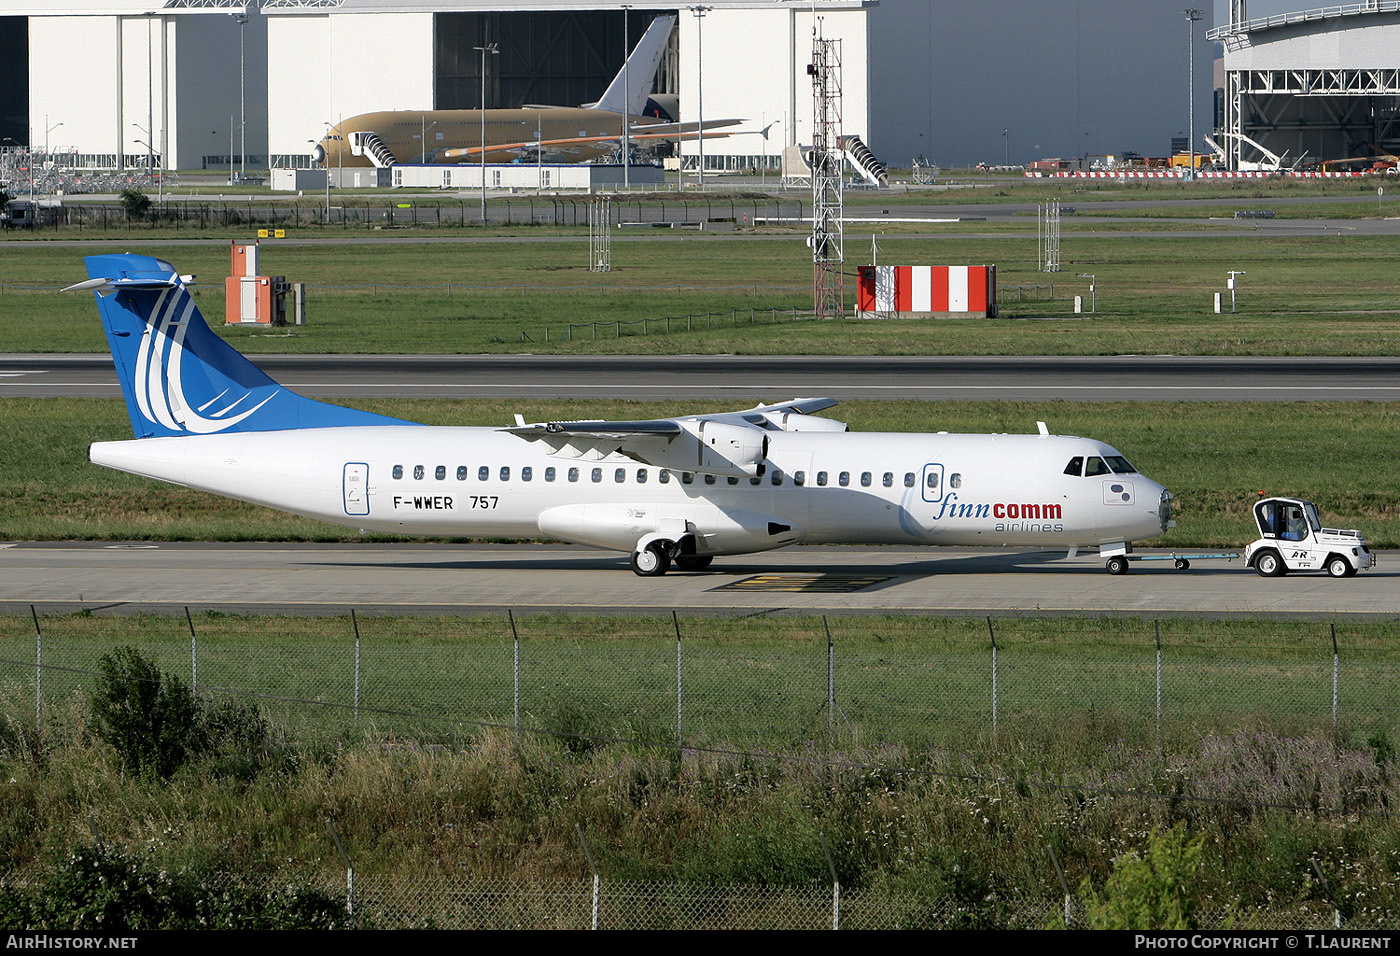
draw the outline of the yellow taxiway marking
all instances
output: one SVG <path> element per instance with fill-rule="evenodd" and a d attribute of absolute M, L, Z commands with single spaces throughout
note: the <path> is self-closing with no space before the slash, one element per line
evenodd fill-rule
<path fill-rule="evenodd" d="M 889 580 L 893 576 L 850 573 L 770 573 L 757 575 L 709 589 L 713 591 L 729 590 L 775 592 L 834 593 L 848 593 L 858 591 Z"/>

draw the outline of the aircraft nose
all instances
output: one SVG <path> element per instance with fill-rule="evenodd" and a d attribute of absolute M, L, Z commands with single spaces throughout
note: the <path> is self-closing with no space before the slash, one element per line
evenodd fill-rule
<path fill-rule="evenodd" d="M 311 154 L 312 162 L 320 163 L 325 160 L 326 152 L 325 148 L 319 143 L 313 147 Z"/>

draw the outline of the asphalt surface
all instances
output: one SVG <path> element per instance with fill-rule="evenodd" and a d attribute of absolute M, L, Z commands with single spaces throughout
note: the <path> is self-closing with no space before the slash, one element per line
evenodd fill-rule
<path fill-rule="evenodd" d="M 701 400 L 729 404 L 819 396 L 843 399 L 1151 401 L 1400 401 L 1400 358 L 1123 356 L 1119 357 L 540 356 L 522 355 L 408 356 L 268 355 L 249 357 L 278 382 L 312 397 L 529 398 L 602 398 Z M 120 397 L 115 373 L 108 355 L 0 355 L 0 397 Z"/>
<path fill-rule="evenodd" d="M 1196 558 L 1186 571 L 1175 570 L 1171 560 L 1139 561 L 1128 575 L 1109 576 L 1097 555 L 927 548 L 797 547 L 763 554 L 716 559 L 711 571 L 639 578 L 628 569 L 626 556 L 566 545 L 400 545 L 19 543 L 0 545 L 0 611 L 27 614 L 31 603 L 41 611 L 178 612 L 183 607 L 251 613 L 336 614 L 350 609 L 399 614 L 528 612 L 773 614 L 924 613 L 939 615 L 1065 614 L 1328 617 L 1338 615 L 1393 616 L 1400 613 L 1397 554 L 1382 553 L 1377 569 L 1337 581 L 1315 573 L 1265 580 L 1236 561 Z M 1170 557 L 1168 551 L 1142 550 L 1140 556 Z"/>

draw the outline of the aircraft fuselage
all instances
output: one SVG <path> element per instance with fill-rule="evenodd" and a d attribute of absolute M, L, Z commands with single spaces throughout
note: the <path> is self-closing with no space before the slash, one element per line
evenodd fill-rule
<path fill-rule="evenodd" d="M 676 526 L 693 528 L 697 555 L 750 553 L 802 541 L 832 543 L 994 545 L 1047 548 L 1098 547 L 1154 536 L 1165 530 L 1169 508 L 1163 486 L 1135 472 L 1088 474 L 1084 461 L 1123 460 L 1112 447 L 1091 439 L 1064 436 L 797 432 L 771 431 L 761 476 L 736 478 L 657 468 L 614 453 L 603 458 L 569 458 L 499 429 L 472 427 L 358 426 L 145 439 L 93 444 L 89 457 L 98 464 L 358 529 L 435 536 L 544 537 L 630 552 L 642 536 Z"/>

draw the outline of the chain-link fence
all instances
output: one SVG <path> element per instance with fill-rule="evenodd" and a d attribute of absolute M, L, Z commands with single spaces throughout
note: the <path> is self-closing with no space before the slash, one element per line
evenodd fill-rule
<path fill-rule="evenodd" d="M 576 623 L 516 627 L 513 621 L 463 623 L 461 636 L 419 638 L 397 624 L 388 635 L 373 621 L 326 619 L 288 641 L 274 618 L 250 625 L 193 617 L 142 630 L 139 650 L 204 693 L 235 694 L 257 702 L 296 739 L 326 740 L 369 730 L 444 740 L 486 724 L 586 739 L 623 739 L 695 746 L 793 747 L 817 743 L 841 748 L 889 745 L 966 750 L 1068 736 L 1070 731 L 1157 748 L 1260 727 L 1282 735 L 1387 734 L 1394 738 L 1400 707 L 1400 659 L 1373 640 L 1352 642 L 1319 624 L 1314 640 L 1227 648 L 1205 644 L 1189 623 L 1142 624 L 1140 637 L 1092 638 L 1067 648 L 1023 630 L 1017 622 L 967 621 L 958 641 L 885 641 L 861 627 L 849 639 L 816 626 L 802 639 L 745 638 L 740 626 L 704 619 L 639 619 L 605 635 L 571 632 Z M 44 707 L 90 687 L 99 658 L 114 646 L 100 619 L 49 618 L 8 618 L 0 629 L 0 677 L 29 697 L 42 723 Z"/>
<path fill-rule="evenodd" d="M 388 227 L 469 226 L 483 224 L 481 208 L 476 200 L 355 198 L 335 195 L 330 202 L 228 198 L 224 199 L 174 199 L 157 195 L 146 214 L 132 217 L 119 203 L 63 201 L 63 223 L 75 229 L 206 229 L 240 225 L 291 228 L 381 229 Z M 663 226 L 677 227 L 714 223 L 733 224 L 739 227 L 762 225 L 803 226 L 804 204 L 801 199 L 658 199 L 614 200 L 614 218 L 619 228 Z M 487 205 L 485 224 L 584 227 L 589 223 L 590 197 L 533 197 L 493 198 Z M 128 176 L 113 182 L 113 188 L 153 190 L 142 180 Z"/>

